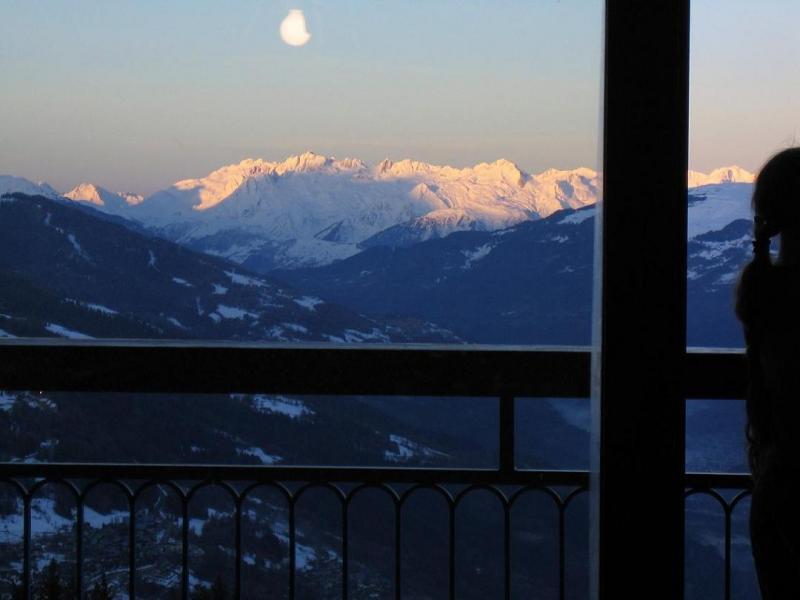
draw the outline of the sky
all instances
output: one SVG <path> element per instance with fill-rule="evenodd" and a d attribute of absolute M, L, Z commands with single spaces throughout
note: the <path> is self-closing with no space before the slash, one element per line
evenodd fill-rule
<path fill-rule="evenodd" d="M 755 172 L 771 154 L 788 146 L 800 144 L 800 8 L 798 0 L 693 0 L 691 19 L 690 165 L 696 170 L 707 171 L 721 165 L 737 164 Z"/>
<path fill-rule="evenodd" d="M 533 173 L 549 168 L 597 167 L 602 53 L 602 0 L 257 0 L 114 0 L 3 0 L 0 7 L 0 172 L 46 181 L 63 191 L 88 180 L 113 190 L 150 193 L 183 178 L 203 176 L 215 168 L 251 157 L 277 160 L 308 150 L 340 157 L 353 156 L 374 164 L 385 157 L 464 166 L 506 157 Z M 694 0 L 693 9 L 691 167 L 702 170 L 735 163 L 754 170 L 770 152 L 790 142 L 800 122 L 800 84 L 794 27 L 800 10 L 791 0 L 748 3 L 731 0 Z M 281 41 L 277 27 L 291 8 L 304 11 L 312 38 L 304 47 L 290 47 Z"/>
<path fill-rule="evenodd" d="M 384 158 L 411 158 L 460 167 L 507 157 L 530 171 L 596 165 L 601 55 L 601 0 L 245 0 L 113 0 L 4 0 L 0 5 L 0 171 L 46 181 L 63 190 L 87 180 L 118 191 L 153 192 L 183 178 L 203 176 L 213 169 L 252 156 L 274 161 L 308 150 L 340 157 L 353 156 L 374 164 Z M 296 49 L 280 41 L 279 24 L 293 7 L 304 11 L 312 37 L 307 45 Z"/>

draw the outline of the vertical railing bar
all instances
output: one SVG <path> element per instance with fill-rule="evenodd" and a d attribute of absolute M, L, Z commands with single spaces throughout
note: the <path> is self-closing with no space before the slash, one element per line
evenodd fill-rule
<path fill-rule="evenodd" d="M 504 548 L 503 552 L 504 556 L 504 594 L 505 600 L 510 600 L 512 593 L 511 568 L 511 508 L 508 502 L 504 502 Z"/>
<path fill-rule="evenodd" d="M 135 544 L 136 526 L 135 497 L 131 496 L 129 499 L 129 549 L 129 580 L 128 584 L 130 600 L 135 599 L 136 575 L 136 548 Z"/>
<path fill-rule="evenodd" d="M 132 496 L 128 498 L 128 599 L 133 600 L 136 596 L 136 498 Z"/>
<path fill-rule="evenodd" d="M 456 594 L 456 583 L 455 538 L 455 526 L 456 522 L 455 515 L 456 505 L 453 501 L 449 507 L 450 511 L 449 516 L 449 561 L 448 565 L 449 577 L 449 600 L 455 600 Z"/>
<path fill-rule="evenodd" d="M 511 395 L 505 394 L 500 397 L 499 404 L 499 467 L 501 472 L 508 473 L 512 473 L 515 469 L 515 398 Z"/>
<path fill-rule="evenodd" d="M 402 596 L 402 539 L 401 535 L 402 529 L 402 506 L 398 500 L 395 503 L 395 596 L 396 600 L 401 600 Z"/>
<path fill-rule="evenodd" d="M 296 561 L 296 554 L 295 509 L 295 498 L 293 495 L 290 499 L 289 512 L 289 600 L 295 600 L 295 587 L 296 583 L 295 579 Z"/>
<path fill-rule="evenodd" d="M 724 571 L 725 580 L 724 589 L 724 596 L 725 600 L 730 600 L 731 596 L 731 535 L 732 537 L 731 515 L 732 511 L 730 505 L 725 505 L 725 545 L 724 554 L 725 558 Z"/>
<path fill-rule="evenodd" d="M 76 598 L 83 599 L 83 537 L 84 515 L 84 505 L 85 497 L 82 495 L 78 497 L 77 506 L 76 533 L 76 555 L 75 592 Z"/>
<path fill-rule="evenodd" d="M 235 569 L 234 596 L 235 600 L 240 600 L 241 596 L 242 582 L 242 508 L 243 498 L 239 495 L 235 501 Z"/>
<path fill-rule="evenodd" d="M 31 506 L 32 498 L 30 494 L 26 494 L 23 499 L 24 503 L 23 528 L 23 592 L 25 600 L 31 600 L 32 596 L 31 573 L 31 540 L 32 536 L 31 527 Z"/>
<path fill-rule="evenodd" d="M 348 508 L 349 504 L 347 498 L 341 499 L 342 505 L 342 586 L 342 600 L 347 600 L 348 596 L 349 572 L 349 539 Z"/>
<path fill-rule="evenodd" d="M 182 561 L 181 568 L 181 596 L 183 600 L 188 600 L 189 596 L 189 515 L 188 498 L 185 494 L 181 496 L 182 506 L 182 553 L 181 557 Z"/>
<path fill-rule="evenodd" d="M 566 505 L 559 501 L 558 506 L 559 523 L 558 539 L 559 587 L 559 600 L 565 600 L 566 594 L 565 586 L 566 578 L 566 562 L 565 539 L 565 517 Z"/>

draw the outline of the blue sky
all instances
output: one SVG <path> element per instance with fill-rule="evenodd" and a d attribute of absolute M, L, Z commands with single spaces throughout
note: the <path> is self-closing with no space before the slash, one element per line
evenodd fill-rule
<path fill-rule="evenodd" d="M 355 156 L 371 162 L 408 157 L 460 166 L 506 157 L 532 172 L 550 168 L 596 167 L 601 59 L 601 0 L 406 0 L 400 3 L 381 0 L 173 0 L 169 2 L 149 0 L 5 0 L 0 6 L 0 172 L 47 180 L 61 190 L 87 180 L 115 189 L 147 193 L 246 157 L 277 159 L 308 149 L 338 156 Z M 703 169 L 736 162 L 753 169 L 798 126 L 798 58 L 791 27 L 800 10 L 787 2 L 744 3 L 733 0 L 695 0 L 693 42 L 692 167 Z M 305 47 L 295 49 L 282 43 L 276 30 L 290 8 L 303 9 L 313 38 Z"/>

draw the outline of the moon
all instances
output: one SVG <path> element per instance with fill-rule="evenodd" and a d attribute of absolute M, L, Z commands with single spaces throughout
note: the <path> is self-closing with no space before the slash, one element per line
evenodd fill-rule
<path fill-rule="evenodd" d="M 283 41 L 288 45 L 297 47 L 305 45 L 310 40 L 311 35 L 308 31 L 304 14 L 302 10 L 296 9 L 291 9 L 280 25 L 280 34 Z"/>

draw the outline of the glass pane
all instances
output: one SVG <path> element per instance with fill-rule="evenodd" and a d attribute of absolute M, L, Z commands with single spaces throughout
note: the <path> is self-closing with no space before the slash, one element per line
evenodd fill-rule
<path fill-rule="evenodd" d="M 516 400 L 516 458 L 518 468 L 555 470 L 564 469 L 588 470 L 590 459 L 590 403 L 588 398 L 521 398 Z"/>
<path fill-rule="evenodd" d="M 691 75 L 688 216 L 688 286 L 687 341 L 690 346 L 742 348 L 744 344 L 741 327 L 734 315 L 735 291 L 740 271 L 752 256 L 752 214 L 750 206 L 755 173 L 772 154 L 797 143 L 799 84 L 795 71 L 800 57 L 793 24 L 799 13 L 795 3 L 776 0 L 754 3 L 738 1 L 698 0 L 691 3 Z M 706 472 L 747 472 L 744 400 L 709 401 L 695 398 L 687 402 L 686 470 Z M 723 503 L 730 503 L 741 490 L 727 489 L 717 499 L 705 492 L 687 499 L 686 598 L 722 597 L 724 586 L 725 535 Z M 750 553 L 748 527 L 749 499 L 745 497 L 732 511 L 731 568 L 730 590 L 732 598 L 760 598 Z"/>
<path fill-rule="evenodd" d="M 746 417 L 744 400 L 686 400 L 686 443 L 685 466 L 687 472 L 731 473 L 748 472 L 745 432 Z"/>
<path fill-rule="evenodd" d="M 587 345 L 590 341 L 594 214 L 598 185 L 602 3 L 498 1 L 379 4 L 368 0 L 206 3 L 179 0 L 157 10 L 142 2 L 46 2 L 9 2 L 0 7 L 0 65 L 6 85 L 0 99 L 0 338 L 53 337 L 69 340 L 119 338 L 358 344 L 366 343 Z M 425 467 L 496 467 L 498 455 L 498 401 L 494 398 L 349 398 L 241 395 L 193 396 L 0 392 L 0 461 L 116 461 L 274 465 L 302 464 Z M 230 505 L 216 492 L 198 493 L 183 516 L 172 489 L 153 487 L 134 507 L 143 563 L 160 567 L 133 574 L 142 597 L 168 595 L 180 586 L 180 534 L 188 522 L 190 586 L 197 596 L 231 593 Z M 243 597 L 286 590 L 289 563 L 288 508 L 266 490 L 257 490 L 242 505 L 251 528 L 243 528 Z M 298 505 L 297 596 L 340 597 L 341 536 L 334 498 L 312 493 Z M 349 573 L 352 598 L 393 594 L 392 528 L 386 507 L 370 501 L 376 515 L 352 519 L 354 560 Z M 85 587 L 107 584 L 122 596 L 126 583 L 124 548 L 128 522 L 114 490 L 98 489 L 87 498 L 86 557 L 108 546 L 109 563 L 94 563 Z M 414 555 L 405 565 L 407 590 L 437 598 L 448 591 L 440 570 L 441 549 L 420 552 L 431 531 L 447 546 L 448 514 L 433 499 L 404 525 L 401 552 Z M 514 590 L 558 598 L 553 567 L 551 526 L 531 518 L 532 531 L 514 540 L 540 567 L 515 562 Z M 458 515 L 466 537 L 497 541 L 502 533 L 499 508 L 476 491 Z M 487 597 L 502 586 L 496 561 L 481 562 L 479 547 L 457 567 L 469 571 L 458 590 L 465 597 Z M 585 596 L 585 523 L 567 526 L 567 595 Z M 16 544 L 16 498 L 0 506 L 13 534 L 0 542 L 0 573 L 20 566 L 6 549 Z M 531 435 L 517 453 L 535 467 L 540 442 Z M 551 414 L 582 445 L 583 430 L 554 407 Z M 586 509 L 578 497 L 567 509 L 582 519 Z M 73 559 L 64 551 L 61 578 Z M 536 438 L 552 434 L 534 426 Z"/>
<path fill-rule="evenodd" d="M 797 143 L 797 132 L 800 120 L 796 109 L 800 100 L 800 81 L 796 76 L 796 66 L 800 59 L 793 22 L 798 14 L 798 6 L 782 0 L 771 0 L 755 3 L 719 0 L 699 0 L 692 3 L 691 61 L 689 209 L 688 302 L 688 345 L 693 346 L 720 347 L 742 347 L 743 341 L 740 327 L 733 314 L 733 294 L 739 272 L 751 255 L 750 239 L 752 226 L 750 204 L 754 174 L 773 153 Z"/>
<path fill-rule="evenodd" d="M 0 101 L 3 128 L 1 194 L 0 213 L 0 336 L 15 337 L 198 339 L 354 343 L 588 344 L 590 332 L 593 211 L 598 192 L 597 162 L 602 3 L 500 2 L 383 5 L 370 1 L 275 3 L 212 3 L 200 9 L 184 0 L 156 10 L 142 3 L 5 3 L 0 10 L 1 65 L 7 85 Z"/>

